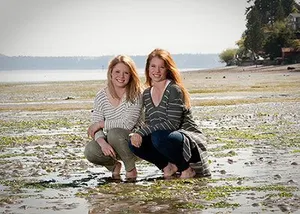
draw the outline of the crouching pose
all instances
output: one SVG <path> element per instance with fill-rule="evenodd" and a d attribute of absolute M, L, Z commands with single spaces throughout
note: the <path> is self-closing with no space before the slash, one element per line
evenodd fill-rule
<path fill-rule="evenodd" d="M 160 169 L 162 169 L 165 177 L 169 177 L 177 172 L 181 173 L 179 178 L 189 178 L 194 177 L 197 173 L 201 176 L 209 176 L 210 174 L 207 155 L 206 140 L 202 133 L 198 128 L 192 117 L 189 93 L 184 87 L 178 70 L 169 52 L 161 49 L 156 49 L 148 55 L 145 70 L 147 88 L 143 93 L 143 103 L 145 110 L 145 125 L 131 134 L 131 140 L 129 144 L 130 149 L 139 157 L 154 164 Z"/>
<path fill-rule="evenodd" d="M 128 146 L 129 135 L 137 124 L 139 120 L 142 106 L 141 93 L 141 86 L 136 67 L 133 61 L 130 57 L 123 55 L 119 55 L 110 61 L 107 73 L 107 79 L 108 83 L 106 87 L 100 90 L 97 94 L 94 101 L 94 107 L 92 113 L 92 123 L 88 129 L 88 136 L 91 136 L 93 140 L 86 145 L 84 153 L 87 160 L 95 164 L 104 166 L 111 172 L 113 177 L 119 177 L 122 165 L 120 161 L 123 161 L 126 172 L 126 178 L 135 178 L 137 174 L 135 163 L 136 157 L 130 150 Z"/>

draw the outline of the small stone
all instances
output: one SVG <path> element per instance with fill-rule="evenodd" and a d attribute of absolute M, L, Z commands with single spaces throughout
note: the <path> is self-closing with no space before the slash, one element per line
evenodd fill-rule
<path fill-rule="evenodd" d="M 283 177 L 279 174 L 277 174 L 273 177 L 276 179 L 281 179 Z"/>
<path fill-rule="evenodd" d="M 287 206 L 289 205 L 283 204 L 279 204 L 278 206 L 282 212 L 289 212 L 290 210 L 291 209 Z"/>
<path fill-rule="evenodd" d="M 228 163 L 231 164 L 233 164 L 233 160 L 232 159 L 228 159 Z"/>
<path fill-rule="evenodd" d="M 291 184 L 295 184 L 297 183 L 293 180 L 290 180 L 286 183 Z"/>
<path fill-rule="evenodd" d="M 225 170 L 221 170 L 220 173 L 222 174 L 226 174 L 226 171 Z"/>

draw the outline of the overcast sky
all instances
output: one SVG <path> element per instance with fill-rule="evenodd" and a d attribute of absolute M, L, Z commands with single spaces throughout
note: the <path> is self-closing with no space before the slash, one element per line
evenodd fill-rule
<path fill-rule="evenodd" d="M 227 48 L 235 48 L 235 42 L 239 40 L 245 29 L 245 8 L 249 5 L 246 0 L 79 0 L 0 0 L 0 54 L 11 56 L 94 56 L 123 54 L 136 55 L 145 55 L 157 47 L 166 49 L 173 53 L 219 53 Z"/>

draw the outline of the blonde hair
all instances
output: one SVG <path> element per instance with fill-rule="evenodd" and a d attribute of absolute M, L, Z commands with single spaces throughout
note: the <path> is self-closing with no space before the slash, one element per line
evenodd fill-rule
<path fill-rule="evenodd" d="M 122 63 L 128 67 L 130 71 L 130 79 L 127 85 L 126 86 L 126 100 L 131 102 L 133 103 L 136 98 L 141 95 L 141 84 L 136 67 L 134 62 L 129 56 L 125 55 L 118 55 L 111 60 L 108 67 L 107 75 L 108 85 L 108 89 L 113 98 L 119 98 L 112 83 L 112 71 L 115 66 L 119 63 Z"/>
<path fill-rule="evenodd" d="M 189 108 L 191 107 L 190 97 L 188 92 L 186 88 L 184 87 L 180 73 L 177 67 L 175 62 L 171 56 L 171 54 L 167 51 L 166 50 L 157 48 L 152 51 L 148 56 L 146 63 L 145 74 L 146 78 L 146 82 L 145 83 L 148 87 L 151 86 L 151 79 L 149 73 L 149 68 L 151 60 L 155 57 L 157 57 L 163 60 L 165 64 L 165 66 L 167 70 L 167 79 L 173 80 L 180 88 L 182 90 L 184 101 L 186 107 Z"/>

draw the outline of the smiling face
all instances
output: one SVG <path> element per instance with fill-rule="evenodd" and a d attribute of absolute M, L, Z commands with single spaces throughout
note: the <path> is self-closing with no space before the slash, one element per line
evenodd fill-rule
<path fill-rule="evenodd" d="M 166 80 L 167 74 L 167 68 L 166 68 L 164 60 L 163 60 L 158 57 L 153 57 L 150 62 L 149 65 L 149 76 L 153 82 L 158 82 Z"/>
<path fill-rule="evenodd" d="M 111 72 L 111 80 L 112 84 L 116 90 L 117 87 L 118 88 L 125 88 L 126 86 L 129 82 L 131 75 L 129 67 L 123 63 L 119 62 L 121 63 L 117 63 L 113 68 Z"/>

